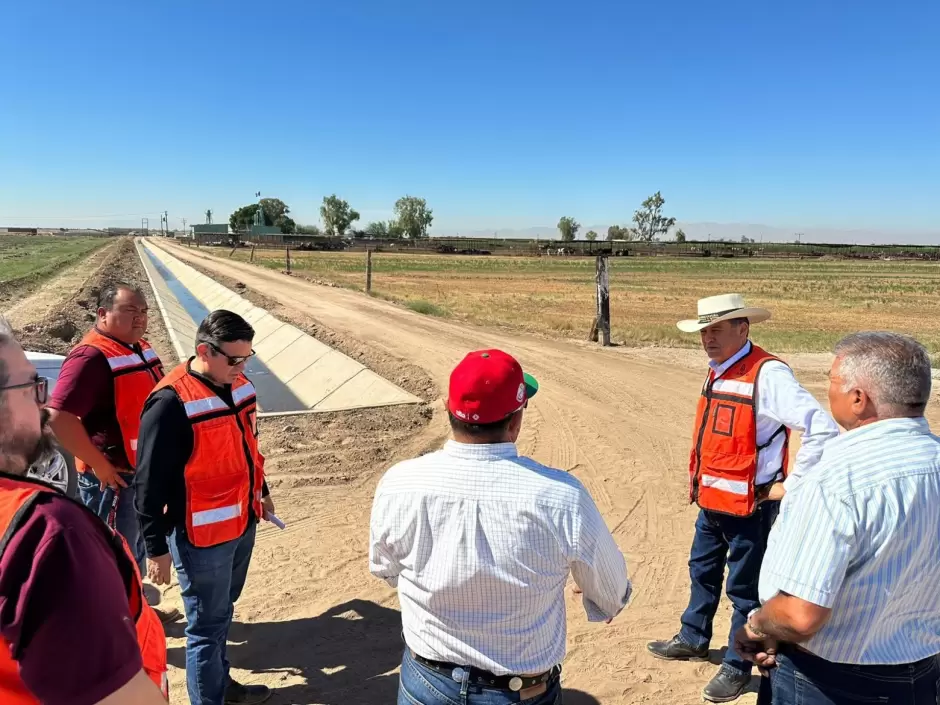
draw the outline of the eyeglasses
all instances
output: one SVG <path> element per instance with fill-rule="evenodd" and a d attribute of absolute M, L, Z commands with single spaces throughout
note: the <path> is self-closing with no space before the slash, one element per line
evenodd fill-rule
<path fill-rule="evenodd" d="M 225 353 L 217 346 L 210 342 L 206 343 L 218 354 L 226 358 L 228 365 L 233 367 L 245 362 L 256 354 L 254 350 L 252 349 L 250 354 L 246 356 L 231 356 Z"/>
<path fill-rule="evenodd" d="M 0 392 L 19 389 L 34 388 L 35 399 L 36 403 L 42 405 L 46 403 L 48 398 L 48 378 L 42 377 L 38 377 L 25 383 L 0 387 Z"/>

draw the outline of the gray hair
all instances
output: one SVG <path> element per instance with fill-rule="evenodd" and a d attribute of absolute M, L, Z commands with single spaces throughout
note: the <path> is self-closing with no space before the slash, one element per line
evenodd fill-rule
<path fill-rule="evenodd" d="M 855 388 L 863 389 L 872 400 L 879 418 L 905 417 L 922 415 L 929 400 L 931 389 L 931 365 L 926 349 L 912 337 L 890 332 L 860 332 L 843 338 L 834 348 L 835 355 L 840 358 L 839 375 L 843 381 L 843 392 Z"/>
<path fill-rule="evenodd" d="M 7 319 L 2 315 L 0 315 L 0 349 L 5 347 L 10 343 L 15 341 L 12 327 Z M 8 380 L 8 373 L 5 361 L 0 356 L 0 386 L 5 385 Z"/>

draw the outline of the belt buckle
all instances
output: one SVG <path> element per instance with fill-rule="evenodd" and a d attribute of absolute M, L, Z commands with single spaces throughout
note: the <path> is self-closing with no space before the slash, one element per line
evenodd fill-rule
<path fill-rule="evenodd" d="M 522 690 L 523 682 L 522 678 L 517 676 L 513 676 L 509 681 L 508 685 L 511 691 L 516 692 Z"/>

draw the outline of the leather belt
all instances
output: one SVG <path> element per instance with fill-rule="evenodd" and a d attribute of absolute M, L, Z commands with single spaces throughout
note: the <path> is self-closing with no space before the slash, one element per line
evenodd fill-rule
<path fill-rule="evenodd" d="M 548 683 L 561 672 L 561 666 L 556 666 L 545 672 L 535 675 L 510 675 L 498 676 L 488 671 L 482 669 L 427 659 L 410 650 L 413 659 L 424 666 L 441 674 L 458 681 L 462 680 L 463 672 L 469 671 L 469 683 L 490 688 L 515 692 L 531 688 Z"/>

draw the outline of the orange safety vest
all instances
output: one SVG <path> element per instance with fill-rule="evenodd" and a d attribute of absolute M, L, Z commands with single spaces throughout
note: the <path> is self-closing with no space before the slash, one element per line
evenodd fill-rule
<path fill-rule="evenodd" d="M 758 445 L 756 404 L 758 399 L 758 374 L 764 363 L 780 360 L 753 344 L 751 351 L 717 379 L 711 369 L 703 387 L 696 414 L 694 444 L 690 456 L 690 503 L 696 502 L 702 509 L 735 516 L 751 516 L 757 508 L 756 483 L 759 452 L 770 445 L 779 434 L 786 434 L 780 476 L 785 479 L 789 438 L 789 429 L 782 425 L 763 445 Z"/>
<path fill-rule="evenodd" d="M 122 435 L 125 453 L 132 471 L 136 465 L 136 454 L 141 412 L 145 402 L 155 385 L 164 375 L 162 363 L 153 348 L 143 339 L 139 341 L 142 357 L 130 346 L 101 333 L 94 328 L 84 336 L 79 345 L 94 347 L 103 353 L 108 360 L 113 376 L 116 416 Z M 76 459 L 79 471 L 86 472 L 91 468 L 83 461 Z"/>
<path fill-rule="evenodd" d="M 134 620 L 145 673 L 159 688 L 168 701 L 167 661 L 165 635 L 160 619 L 145 599 L 141 577 L 135 561 L 124 539 L 78 502 L 67 497 L 56 489 L 42 482 L 0 473 L 0 557 L 15 533 L 29 515 L 31 508 L 44 492 L 57 496 L 52 501 L 71 501 L 89 516 L 89 524 L 106 533 L 108 543 L 114 551 L 116 563 L 127 590 L 129 611 Z M 29 691 L 19 675 L 18 661 L 21 655 L 0 637 L 5 648 L 0 648 L 0 701 L 5 705 L 39 705 L 40 701 Z"/>
<path fill-rule="evenodd" d="M 262 518 L 263 457 L 258 449 L 257 436 L 256 396 L 254 387 L 244 375 L 239 375 L 231 389 L 234 406 L 230 406 L 197 377 L 188 371 L 191 360 L 178 366 L 157 385 L 153 393 L 168 387 L 173 388 L 183 405 L 193 429 L 193 451 L 185 467 L 184 476 L 186 491 L 186 524 L 188 540 L 197 547 L 208 547 L 239 538 L 247 528 L 249 507 L 253 508 L 256 519 Z"/>

